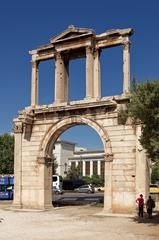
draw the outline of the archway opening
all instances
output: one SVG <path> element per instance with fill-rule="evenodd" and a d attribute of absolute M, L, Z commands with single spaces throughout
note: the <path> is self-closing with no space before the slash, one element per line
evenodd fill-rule
<path fill-rule="evenodd" d="M 55 133 L 57 139 L 54 141 L 54 136 L 50 139 L 49 148 L 49 155 L 52 151 L 53 161 L 53 175 L 52 180 L 53 194 L 53 204 L 58 206 L 65 205 L 74 204 L 72 205 L 81 204 L 86 204 L 94 202 L 99 203 L 103 206 L 104 200 L 104 190 L 105 168 L 105 150 L 103 145 L 103 141 L 97 132 L 90 126 L 82 124 L 77 123 L 72 125 L 68 125 L 61 129 L 59 133 Z M 87 189 L 80 189 L 84 185 Z M 57 196 L 56 192 L 62 195 L 61 196 Z M 61 184 L 61 176 L 63 180 Z M 92 194 L 88 196 L 91 191 Z M 91 186 L 91 190 L 89 189 Z"/>

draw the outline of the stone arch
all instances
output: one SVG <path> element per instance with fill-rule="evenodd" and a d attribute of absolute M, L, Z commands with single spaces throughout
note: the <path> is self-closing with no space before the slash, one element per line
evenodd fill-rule
<path fill-rule="evenodd" d="M 100 137 L 102 141 L 105 153 L 106 156 L 111 155 L 112 155 L 112 148 L 111 144 L 107 131 L 97 122 L 91 119 L 84 117 L 74 116 L 76 117 L 69 117 L 59 121 L 53 124 L 52 125 L 45 134 L 40 145 L 39 154 L 41 155 L 38 157 L 46 157 L 51 156 L 52 147 L 59 136 L 66 130 L 74 126 L 79 125 L 87 125 L 91 127 L 97 132 Z"/>

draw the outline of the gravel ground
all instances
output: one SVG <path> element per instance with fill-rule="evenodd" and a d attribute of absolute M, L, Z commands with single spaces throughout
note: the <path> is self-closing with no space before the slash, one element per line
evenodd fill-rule
<path fill-rule="evenodd" d="M 26 210 L 16 211 L 6 209 L 6 205 L 0 203 L 0 218 L 2 218 L 0 225 L 0 240 L 69 240 L 85 240 L 89 238 L 93 240 L 159 240 L 159 216 L 154 216 L 152 220 L 145 219 L 141 222 L 136 218 L 131 217 L 115 216 L 109 216 L 101 214 L 102 209 L 98 207 L 90 206 L 75 206 L 56 208 L 50 211 L 30 211 Z"/>

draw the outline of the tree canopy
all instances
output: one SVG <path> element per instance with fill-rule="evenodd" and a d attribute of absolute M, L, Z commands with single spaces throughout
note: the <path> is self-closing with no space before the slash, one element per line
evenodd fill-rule
<path fill-rule="evenodd" d="M 156 81 L 148 81 L 145 83 L 139 83 L 137 86 L 133 85 L 132 94 L 130 100 L 130 104 L 128 105 L 129 115 L 134 118 L 133 119 L 141 122 L 142 126 L 142 134 L 140 140 L 141 144 L 146 150 L 149 157 L 152 161 L 157 163 L 159 160 L 159 80 Z"/>
<path fill-rule="evenodd" d="M 0 135 L 0 174 L 13 174 L 14 170 L 14 136 L 7 134 L 2 134 L 4 135 Z"/>

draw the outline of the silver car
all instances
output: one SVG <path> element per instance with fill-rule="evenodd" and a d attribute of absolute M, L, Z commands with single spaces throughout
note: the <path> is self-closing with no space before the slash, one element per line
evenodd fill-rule
<path fill-rule="evenodd" d="M 92 185 L 88 184 L 89 185 L 83 185 L 79 187 L 74 189 L 75 192 L 84 193 L 94 193 L 95 191 L 94 187 Z"/>

